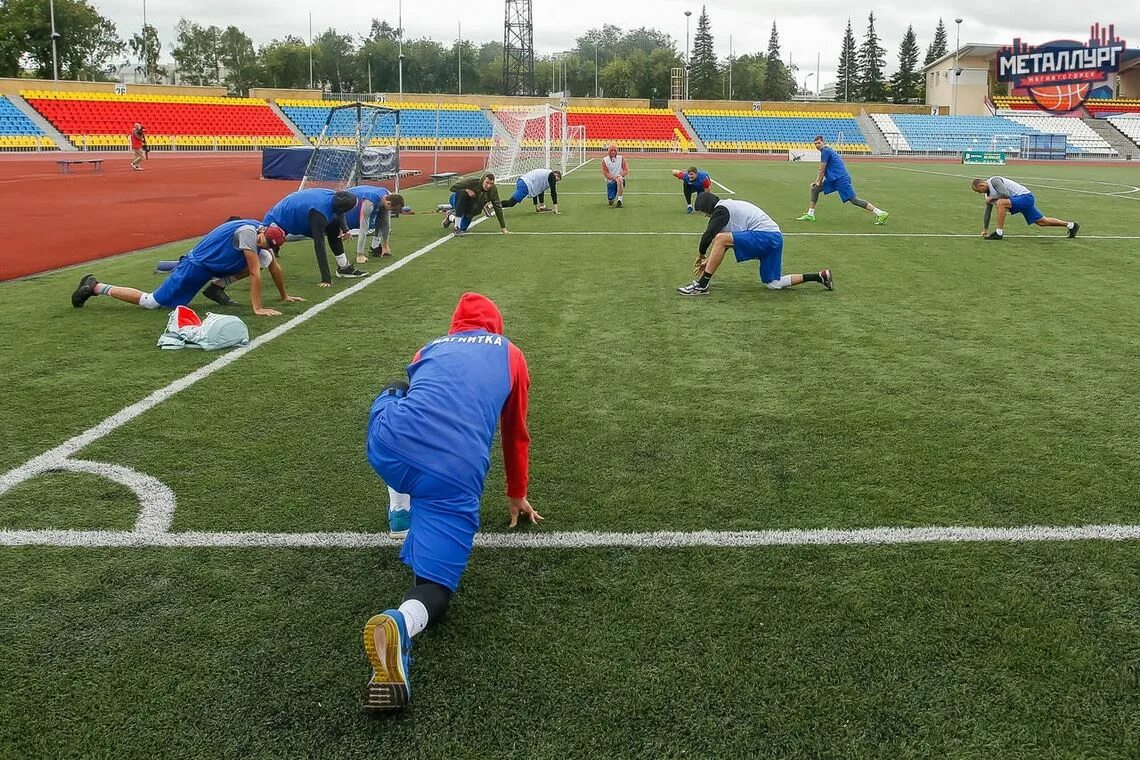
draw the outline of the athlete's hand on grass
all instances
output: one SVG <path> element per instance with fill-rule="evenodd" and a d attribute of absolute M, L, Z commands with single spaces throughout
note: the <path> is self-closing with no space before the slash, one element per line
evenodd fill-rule
<path fill-rule="evenodd" d="M 989 231 L 984 229 L 981 234 L 982 237 L 984 238 L 988 236 Z"/>
<path fill-rule="evenodd" d="M 282 313 L 274 309 L 268 308 L 261 308 L 257 309 L 254 309 L 254 313 L 259 316 L 280 316 Z"/>
<path fill-rule="evenodd" d="M 695 260 L 693 273 L 695 277 L 699 278 L 703 273 L 705 264 L 708 259 L 701 257 L 699 254 Z"/>
<path fill-rule="evenodd" d="M 509 229 L 505 228 L 501 228 L 501 233 L 505 235 L 510 234 L 512 234 Z"/>
<path fill-rule="evenodd" d="M 330 288 L 332 285 L 332 283 L 328 281 L 323 281 L 319 283 L 318 282 L 318 287 L 325 288 Z"/>
<path fill-rule="evenodd" d="M 521 498 L 509 498 L 509 504 L 510 520 L 508 528 L 516 528 L 520 515 L 525 516 L 531 524 L 536 524 L 544 519 L 540 514 L 536 512 L 525 497 Z"/>
<path fill-rule="evenodd" d="M 286 296 L 283 300 L 283 302 L 290 303 L 297 303 L 307 301 L 303 297 L 291 296 Z"/>

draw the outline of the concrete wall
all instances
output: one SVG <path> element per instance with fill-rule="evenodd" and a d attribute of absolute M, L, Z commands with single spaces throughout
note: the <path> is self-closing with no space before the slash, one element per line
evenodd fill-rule
<path fill-rule="evenodd" d="M 17 94 L 22 90 L 50 90 L 72 92 L 114 92 L 117 82 L 60 81 L 18 78 L 0 78 L 0 94 Z M 226 87 L 206 87 L 138 84 L 127 84 L 127 92 L 131 94 L 176 95 L 210 97 L 223 97 L 227 95 Z"/>
<path fill-rule="evenodd" d="M 952 57 L 927 73 L 926 90 L 927 114 L 931 106 L 939 106 L 940 112 L 952 115 L 990 115 L 986 100 L 991 91 L 993 76 L 993 58 L 989 56 L 961 56 L 957 66 L 963 70 L 955 77 L 955 64 Z"/>
<path fill-rule="evenodd" d="M 854 103 L 835 101 L 815 101 L 811 102 L 762 102 L 761 111 L 835 112 L 842 112 L 857 116 L 864 110 L 870 113 L 902 113 L 929 114 L 929 107 L 925 105 L 879 103 Z M 752 101 L 698 100 L 683 101 L 670 100 L 670 107 L 676 109 L 748 110 L 752 109 Z"/>

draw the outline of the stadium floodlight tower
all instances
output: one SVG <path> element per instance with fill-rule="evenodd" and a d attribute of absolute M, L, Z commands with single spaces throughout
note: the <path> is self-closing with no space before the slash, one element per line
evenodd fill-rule
<path fill-rule="evenodd" d="M 535 95 L 532 0 L 505 0 L 503 87 L 503 94 L 510 95 Z"/>

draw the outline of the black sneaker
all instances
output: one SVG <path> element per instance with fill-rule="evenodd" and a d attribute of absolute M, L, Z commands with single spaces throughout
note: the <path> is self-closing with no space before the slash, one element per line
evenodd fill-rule
<path fill-rule="evenodd" d="M 621 200 L 617 200 L 615 206 L 616 204 L 616 208 L 620 208 L 619 209 L 623 207 L 623 204 Z"/>
<path fill-rule="evenodd" d="M 74 308 L 81 308 L 89 298 L 95 295 L 94 288 L 97 283 L 96 277 L 92 274 L 85 274 L 81 280 L 79 285 L 73 293 L 71 299 Z"/>
<path fill-rule="evenodd" d="M 999 241 L 1004 240 L 1004 236 L 994 232 L 989 234 L 986 238 L 986 240 L 994 240 Z"/>
<path fill-rule="evenodd" d="M 224 306 L 235 306 L 239 303 L 230 297 L 224 288 L 214 283 L 210 283 L 207 287 L 202 290 L 202 295 L 208 299 Z"/>
<path fill-rule="evenodd" d="M 828 290 L 834 290 L 834 286 L 832 274 L 830 269 L 825 269 L 820 272 L 821 281 L 824 287 Z"/>
<path fill-rule="evenodd" d="M 1067 234 L 1068 238 L 1072 239 L 1076 237 L 1080 227 L 1079 223 L 1073 221 L 1073 226 L 1068 230 Z"/>
<path fill-rule="evenodd" d="M 708 285 L 702 286 L 696 280 L 685 286 L 677 287 L 677 292 L 682 295 L 691 296 L 701 296 L 708 295 L 710 288 Z"/>
<path fill-rule="evenodd" d="M 444 217 L 442 221 L 442 227 L 446 229 L 450 227 L 454 223 L 455 219 L 454 214 L 445 211 Z"/>
<path fill-rule="evenodd" d="M 608 202 L 608 206 L 612 207 L 614 205 L 614 201 L 613 199 L 609 199 Z"/>
<path fill-rule="evenodd" d="M 336 271 L 337 277 L 344 278 L 358 278 L 367 276 L 368 272 L 357 269 L 351 265 L 343 267 L 338 267 Z"/>

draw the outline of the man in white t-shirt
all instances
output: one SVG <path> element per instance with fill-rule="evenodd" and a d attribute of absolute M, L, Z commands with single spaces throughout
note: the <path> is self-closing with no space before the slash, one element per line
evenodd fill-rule
<path fill-rule="evenodd" d="M 525 173 L 516 180 L 516 189 L 513 195 L 501 204 L 505 208 L 513 207 L 528 197 L 532 198 L 536 212 L 544 212 L 552 210 L 554 214 L 558 214 L 557 183 L 562 179 L 562 173 L 557 170 L 552 171 L 548 168 L 538 168 Z M 545 206 L 545 194 L 548 190 L 550 192 L 553 205 L 552 209 Z"/>
<path fill-rule="evenodd" d="M 693 273 L 699 278 L 687 285 L 676 288 L 679 294 L 687 296 L 701 296 L 709 294 L 709 282 L 723 260 L 726 250 L 732 248 L 738 263 L 758 259 L 760 280 L 770 289 L 781 289 L 809 282 L 818 282 L 829 291 L 834 289 L 830 268 L 813 273 L 782 275 L 783 236 L 778 226 L 762 209 L 749 202 L 740 200 L 722 200 L 712 192 L 702 192 L 696 198 L 694 204 L 696 211 L 709 217 L 709 223 L 701 239 Z"/>
<path fill-rule="evenodd" d="M 607 149 L 607 155 L 601 159 L 602 173 L 607 183 L 607 195 L 608 205 L 614 206 L 616 201 L 616 208 L 623 208 L 623 195 L 629 170 L 624 157 L 618 154 L 616 144 L 610 144 Z"/>

